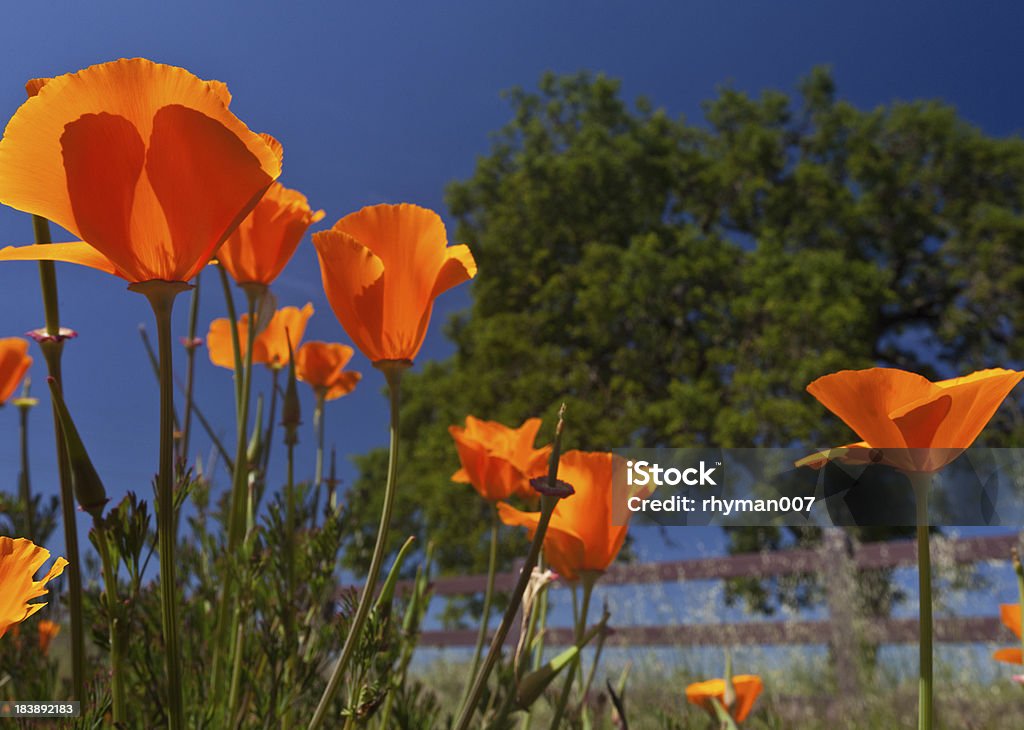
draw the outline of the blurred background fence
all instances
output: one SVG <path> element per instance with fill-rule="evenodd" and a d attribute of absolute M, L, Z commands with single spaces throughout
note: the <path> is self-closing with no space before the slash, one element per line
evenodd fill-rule
<path fill-rule="evenodd" d="M 856 615 L 856 574 L 861 571 L 916 566 L 916 540 L 855 544 L 843 530 L 829 529 L 819 548 L 750 553 L 728 556 L 612 566 L 601 579 L 602 586 L 667 584 L 756 577 L 761 578 L 817 572 L 822 576 L 827 596 L 828 618 L 811 620 L 783 620 L 761 619 L 728 623 L 678 623 L 659 625 L 615 625 L 606 645 L 662 647 L 730 646 L 740 637 L 745 645 L 827 645 L 837 666 L 856 666 L 857 653 L 864 642 L 879 645 L 917 642 L 919 625 L 916 618 L 867 618 Z M 933 554 L 941 550 L 945 564 L 969 565 L 992 561 L 1008 561 L 1018 538 L 1017 534 L 933 540 Z M 979 615 L 940 616 L 935 619 L 935 640 L 948 643 L 993 642 L 1009 638 L 993 606 L 985 606 Z M 433 583 L 434 596 L 458 597 L 484 592 L 486 575 L 439 577 Z M 477 629 L 436 629 L 423 631 L 419 645 L 442 648 L 474 646 Z M 573 631 L 569 626 L 549 626 L 546 636 L 547 645 L 565 645 L 572 641 Z M 496 591 L 511 591 L 519 573 L 515 570 L 496 575 Z M 852 691 L 858 679 L 854 671 L 840 673 L 838 681 Z M 515 628 L 507 641 L 514 644 L 517 639 Z M 552 586 L 557 589 L 565 585 L 557 582 Z M 399 589 L 409 589 L 408 582 Z"/>

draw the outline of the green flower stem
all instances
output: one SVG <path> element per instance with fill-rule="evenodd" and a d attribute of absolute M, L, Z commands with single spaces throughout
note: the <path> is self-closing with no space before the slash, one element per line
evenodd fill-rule
<path fill-rule="evenodd" d="M 269 418 L 267 423 L 266 434 L 262 448 L 262 462 L 260 466 L 261 474 L 265 477 L 268 471 L 276 417 L 279 386 L 278 385 L 280 370 L 278 367 L 271 369 L 271 392 L 269 410 Z"/>
<path fill-rule="evenodd" d="M 131 285 L 131 289 L 147 296 L 153 309 L 157 325 L 160 374 L 160 458 L 157 482 L 157 525 L 160 566 L 161 609 L 167 680 L 167 716 L 171 730 L 184 730 L 184 708 L 181 682 L 180 653 L 178 635 L 175 561 L 176 533 L 174 455 L 174 419 L 171 317 L 175 296 L 189 287 L 183 282 L 150 281 Z"/>
<path fill-rule="evenodd" d="M 932 478 L 930 473 L 920 472 L 909 475 L 915 493 L 916 503 L 919 582 L 919 604 L 920 628 L 919 651 L 919 730 L 932 730 L 933 695 L 933 647 L 931 561 L 929 539 L 930 529 L 928 507 L 928 494 Z"/>
<path fill-rule="evenodd" d="M 235 371 L 235 385 L 236 417 L 240 409 L 242 394 L 242 359 L 236 309 L 227 273 L 223 266 L 218 263 L 217 267 L 224 294 L 232 340 Z"/>
<path fill-rule="evenodd" d="M 214 446 L 225 463 L 229 471 L 233 471 L 233 461 L 217 435 L 209 421 L 205 417 L 198 404 L 193 401 L 191 405 L 191 412 L 203 427 Z M 150 342 L 147 332 L 144 327 L 139 327 L 139 334 L 147 353 L 154 375 L 159 383 L 159 366 L 156 354 Z M 175 378 L 175 385 L 184 396 L 185 387 L 178 378 Z"/>
<path fill-rule="evenodd" d="M 580 610 L 576 615 L 575 632 L 575 643 L 581 646 L 586 628 L 592 591 L 599 573 L 588 571 L 584 571 L 581 576 L 582 592 L 582 598 Z M 578 655 L 570 666 L 550 727 L 554 730 L 560 729 L 562 721 L 580 665 L 580 660 Z"/>
<path fill-rule="evenodd" d="M 324 417 L 325 397 L 325 392 L 317 392 L 313 419 L 317 442 L 314 483 L 314 489 L 318 495 L 323 480 L 324 451 L 325 437 Z"/>
<path fill-rule="evenodd" d="M 26 531 L 29 538 L 34 542 L 38 543 L 39 539 L 35 532 L 34 518 L 35 510 L 32 504 L 28 439 L 28 415 L 34 403 L 26 396 L 16 401 L 19 412 L 19 435 L 21 464 L 18 481 L 19 489 L 19 498 L 24 506 L 26 518 Z"/>
<path fill-rule="evenodd" d="M 390 441 L 388 469 L 380 523 L 368 573 L 346 640 L 321 699 L 308 726 L 308 730 L 320 727 L 338 690 L 348 664 L 361 639 L 362 629 L 373 601 L 376 585 L 383 562 L 396 488 L 399 445 L 399 413 L 401 376 L 411 363 L 410 361 L 379 361 L 373 365 L 384 372 L 389 387 L 390 405 Z"/>
<path fill-rule="evenodd" d="M 534 657 L 533 668 L 538 669 L 543 665 L 544 638 L 546 629 L 548 606 L 548 589 L 544 589 L 541 594 L 538 600 L 538 607 L 535 613 L 536 619 L 535 633 L 536 639 L 536 646 L 534 652 Z M 542 554 L 539 565 L 542 571 L 546 569 L 546 565 Z"/>
<path fill-rule="evenodd" d="M 480 625 L 476 644 L 470 668 L 469 677 L 475 677 L 481 659 L 483 647 L 487 637 L 492 602 L 497 564 L 497 551 L 499 524 L 499 520 L 496 506 L 492 503 L 490 506 L 492 511 L 491 518 L 492 518 L 487 579 Z M 460 706 L 464 706 L 470 686 L 467 682 L 467 688 Z"/>
<path fill-rule="evenodd" d="M 102 518 L 93 520 L 96 533 L 96 544 L 100 553 L 102 571 L 110 620 L 109 631 L 110 649 L 112 709 L 112 720 L 116 726 L 127 722 L 124 683 L 124 655 L 123 628 L 120 615 L 121 605 L 118 595 L 117 576 L 117 567 L 110 553 L 109 541 Z"/>
<path fill-rule="evenodd" d="M 601 656 L 607 633 L 603 631 L 599 637 L 595 649 L 595 654 L 586 680 L 583 686 L 582 695 L 584 699 L 587 697 L 595 677 L 597 668 L 599 665 Z"/>
<path fill-rule="evenodd" d="M 529 551 L 499 627 L 492 639 L 488 653 L 480 670 L 474 679 L 467 701 L 462 708 L 453 730 L 467 730 L 486 686 L 490 674 L 496 664 L 507 636 L 512 626 L 521 604 L 523 595 L 532 576 L 533 569 L 537 564 L 546 532 L 559 497 L 544 494 L 541 498 L 541 514 Z M 549 467 L 548 485 L 557 485 L 557 478 L 561 438 L 564 427 L 564 404 L 560 411 Z"/>
<path fill-rule="evenodd" d="M 223 268 L 219 266 L 229 312 L 235 356 L 236 414 L 236 453 L 233 461 L 231 494 L 228 506 L 228 529 L 227 552 L 228 556 L 236 556 L 245 533 L 248 477 L 248 426 L 251 385 L 253 347 L 258 323 L 254 322 L 257 309 L 257 297 L 248 289 L 247 347 L 243 358 L 241 354 L 236 317 L 229 284 Z M 224 680 L 221 669 L 226 644 L 231 645 L 238 634 L 238 624 L 241 619 L 240 613 L 232 610 L 235 584 L 236 578 L 233 570 L 228 570 L 224 577 L 218 616 L 211 675 L 211 684 L 216 696 L 222 692 L 220 683 Z M 234 712 L 234 707 L 228 704 L 226 717 L 230 718 Z M 229 689 L 228 695 L 229 703 L 232 696 Z"/>
<path fill-rule="evenodd" d="M 193 410 L 193 398 L 194 388 L 195 344 L 200 292 L 200 274 L 197 273 L 190 304 L 186 351 L 186 369 L 184 413 L 180 451 L 182 457 L 188 460 Z"/>
<path fill-rule="evenodd" d="M 526 647 L 533 645 L 532 670 L 540 669 L 543 661 L 544 643 L 544 634 L 546 627 L 548 604 L 548 589 L 544 588 L 541 592 L 532 608 L 528 623 Z M 520 725 L 520 730 L 528 730 L 532 721 L 532 711 L 527 711 L 522 714 Z M 538 561 L 538 569 L 544 571 L 546 566 L 543 549 Z"/>
<path fill-rule="evenodd" d="M 71 633 L 72 699 L 85 700 L 85 657 L 80 554 L 77 535 L 76 512 L 71 473 L 66 446 L 55 405 L 53 415 L 65 544 L 65 554 L 69 564 L 66 570 L 68 581 L 68 600 Z M 63 339 L 61 338 L 56 270 L 53 261 L 39 261 L 41 291 L 44 307 L 46 333 L 49 338 L 39 344 L 47 365 L 48 375 L 62 384 L 62 366 Z M 48 221 L 43 217 L 32 215 L 36 244 L 52 244 Z"/>
<path fill-rule="evenodd" d="M 55 265 L 53 261 L 39 261 L 40 283 L 43 298 L 46 332 L 51 337 L 57 337 L 60 333 L 59 305 Z M 43 245 L 52 243 L 48 220 L 42 216 L 32 215 L 35 243 Z"/>

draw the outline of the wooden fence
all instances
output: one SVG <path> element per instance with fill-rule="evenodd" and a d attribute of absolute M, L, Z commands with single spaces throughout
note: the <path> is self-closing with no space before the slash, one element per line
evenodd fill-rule
<path fill-rule="evenodd" d="M 850 597 L 856 571 L 917 565 L 915 540 L 853 545 L 840 529 L 828 530 L 820 549 L 800 549 L 656 563 L 622 564 L 611 567 L 601 579 L 601 585 L 676 583 L 695 580 L 722 580 L 744 577 L 765 577 L 817 572 L 823 573 L 830 618 L 823 620 L 756 620 L 738 623 L 684 624 L 653 626 L 616 626 L 606 645 L 643 646 L 712 646 L 735 642 L 737 636 L 747 645 L 828 644 L 841 656 L 848 651 L 856 651 L 857 642 L 866 639 L 882 644 L 917 642 L 918 619 L 886 619 L 859 623 L 859 633 L 849 630 L 856 618 L 849 613 L 854 604 Z M 935 621 L 935 639 L 941 642 L 985 642 L 1011 639 L 1010 635 L 1002 628 L 993 603 L 990 615 L 961 617 L 938 617 Z M 1009 560 L 1012 547 L 1019 543 L 1016 535 L 964 538 L 942 541 L 942 560 L 959 564 Z M 432 583 L 435 596 L 457 596 L 484 592 L 486 575 L 442 577 Z M 476 639 L 476 629 L 424 631 L 419 641 L 422 646 L 447 647 L 472 646 Z M 547 645 L 563 645 L 572 642 L 572 630 L 567 627 L 548 627 Z M 511 591 L 519 574 L 515 571 L 496 575 L 496 591 Z M 937 546 L 933 540 L 933 562 L 937 557 Z"/>

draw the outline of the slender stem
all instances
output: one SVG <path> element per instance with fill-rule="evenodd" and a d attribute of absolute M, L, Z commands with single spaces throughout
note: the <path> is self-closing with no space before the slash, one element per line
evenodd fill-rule
<path fill-rule="evenodd" d="M 124 648 L 122 638 L 123 631 L 120 614 L 121 609 L 117 583 L 117 568 L 111 556 L 109 542 L 102 519 L 95 519 L 96 543 L 100 553 L 110 623 L 109 628 L 111 673 L 112 719 L 116 726 L 127 721 L 124 684 Z"/>
<path fill-rule="evenodd" d="M 919 730 L 932 730 L 933 694 L 933 651 L 932 646 L 933 636 L 932 607 L 931 563 L 929 539 L 930 529 L 928 507 L 928 496 L 931 480 L 931 473 L 915 473 L 910 475 L 916 499 L 919 582 L 919 605 L 920 627 L 919 652 Z"/>
<path fill-rule="evenodd" d="M 175 568 L 176 526 L 174 486 L 174 419 L 171 316 L 175 296 L 185 288 L 186 284 L 154 281 L 131 286 L 145 294 L 152 305 L 157 326 L 160 375 L 160 463 L 157 481 L 157 524 L 160 567 L 161 611 L 165 649 L 169 725 L 172 730 L 182 730 L 184 726 L 184 714 L 178 634 Z"/>
<path fill-rule="evenodd" d="M 210 423 L 205 417 L 198 404 L 193 401 L 191 405 L 191 412 L 201 424 L 226 465 L 229 471 L 233 471 L 233 461 Z M 145 328 L 140 326 L 139 332 L 155 377 L 159 381 L 159 365 Z M 181 393 L 185 394 L 185 385 L 175 376 L 175 385 Z"/>
<path fill-rule="evenodd" d="M 265 476 L 268 471 L 275 424 L 279 388 L 278 383 L 280 372 L 280 368 L 271 368 L 271 391 L 269 411 L 269 419 L 267 423 L 266 435 L 262 449 L 262 456 L 261 473 Z"/>
<path fill-rule="evenodd" d="M 232 336 L 235 347 L 236 417 L 236 451 L 232 473 L 232 484 L 228 509 L 228 530 L 227 555 L 236 555 L 245 533 L 248 473 L 247 435 L 254 342 L 257 324 L 254 320 L 257 307 L 256 296 L 248 295 L 247 345 L 243 358 L 238 343 L 237 322 L 233 315 L 234 305 L 226 275 L 220 266 L 232 327 Z M 240 612 L 232 610 L 235 583 L 237 579 L 230 569 L 226 574 L 223 583 L 217 623 L 218 631 L 214 644 L 214 655 L 212 663 L 211 683 L 216 692 L 222 679 L 221 666 L 225 642 L 229 645 L 238 634 L 238 623 L 241 619 Z M 232 717 L 235 708 L 229 704 L 226 717 Z M 232 697 L 229 691 L 227 696 L 230 704 Z"/>
<path fill-rule="evenodd" d="M 235 371 L 235 383 L 236 417 L 240 409 L 242 394 L 242 359 L 236 309 L 227 273 L 223 266 L 218 264 L 218 270 L 224 294 L 232 340 Z M 249 330 L 253 330 L 252 323 L 250 317 Z"/>
<path fill-rule="evenodd" d="M 317 442 L 314 483 L 314 490 L 319 490 L 323 481 L 324 449 L 325 439 L 324 415 L 325 397 L 321 391 L 316 394 L 316 401 L 313 419 Z"/>
<path fill-rule="evenodd" d="M 522 596 L 525 591 L 534 567 L 550 520 L 552 510 L 543 510 L 534 539 L 508 606 L 496 633 L 492 638 L 490 648 L 482 667 L 474 679 L 468 700 L 464 705 L 456 726 L 457 730 L 464 730 L 468 727 L 475 709 L 486 685 L 487 679 L 497 661 L 500 652 L 521 603 Z"/>
<path fill-rule="evenodd" d="M 581 578 L 582 588 L 582 600 L 579 612 L 575 611 L 576 594 L 575 587 L 573 592 L 574 602 L 574 613 L 576 617 L 575 628 L 575 643 L 581 646 L 585 632 L 591 596 L 595 580 L 592 576 L 585 574 Z M 569 668 L 558 703 L 555 710 L 551 725 L 552 730 L 556 730 L 561 727 L 561 722 L 571 694 L 572 687 L 575 682 L 580 665 L 580 659 L 578 654 Z"/>
<path fill-rule="evenodd" d="M 193 407 L 194 377 L 196 331 L 197 325 L 200 290 L 200 274 L 197 273 L 190 304 L 186 351 L 186 371 L 184 412 L 181 445 L 181 455 L 187 460 L 190 442 Z"/>
<path fill-rule="evenodd" d="M 537 638 L 534 656 L 534 669 L 538 669 L 542 665 L 549 599 L 547 588 L 540 594 L 538 608 L 536 612 L 537 618 L 535 629 Z M 545 561 L 542 553 L 539 565 L 541 570 L 545 570 Z"/>
<path fill-rule="evenodd" d="M 295 447 L 294 438 L 287 440 L 287 480 L 285 492 L 286 508 L 286 533 L 285 538 L 287 571 L 286 576 L 287 595 L 294 595 L 295 559 L 295 542 L 296 522 L 294 468 L 294 453 Z M 291 612 L 286 612 L 284 618 L 284 630 L 286 650 L 284 677 L 284 687 L 290 687 L 292 683 L 298 646 L 297 646 L 294 616 Z M 280 724 L 282 730 L 288 730 L 292 727 L 291 704 L 286 698 L 286 703 L 282 712 Z"/>
<path fill-rule="evenodd" d="M 402 361 L 386 361 L 374 364 L 383 371 L 387 379 L 390 399 L 390 443 L 388 469 L 380 523 L 369 569 L 356 611 L 340 655 L 334 667 L 330 678 L 307 730 L 314 730 L 323 723 L 351 658 L 362 637 L 362 629 L 373 601 L 376 585 L 384 557 L 396 488 L 399 445 L 399 412 L 401 375 L 410 363 Z"/>
<path fill-rule="evenodd" d="M 60 332 L 59 304 L 55 265 L 53 261 L 39 261 L 40 283 L 43 298 L 46 332 L 51 337 L 58 337 Z M 35 243 L 43 245 L 52 243 L 48 220 L 42 216 L 32 215 Z"/>
<path fill-rule="evenodd" d="M 497 563 L 497 552 L 499 521 L 496 505 L 491 504 L 491 529 L 487 579 L 483 606 L 477 640 L 470 668 L 469 677 L 475 677 L 481 659 L 483 647 L 487 638 Z M 471 684 L 467 683 L 466 692 L 462 699 L 462 707 L 466 700 Z"/>
<path fill-rule="evenodd" d="M 40 537 L 36 535 L 34 522 L 35 510 L 32 501 L 29 464 L 28 429 L 28 417 L 32 405 L 18 405 L 19 412 L 20 450 L 21 466 L 19 474 L 19 497 L 24 507 L 26 518 L 26 531 L 30 539 L 34 542 L 40 542 Z"/>
<path fill-rule="evenodd" d="M 69 564 L 67 568 L 71 635 L 72 665 L 72 699 L 84 700 L 85 696 L 85 659 L 81 572 L 77 534 L 76 509 L 73 492 L 71 471 L 64 439 L 55 405 L 53 415 L 65 543 L 65 553 Z M 40 346 L 47 364 L 48 375 L 63 384 L 61 365 L 63 346 L 60 329 L 59 304 L 55 264 L 51 261 L 39 261 L 41 295 L 43 299 L 46 333 L 50 339 L 41 342 Z M 32 215 L 35 241 L 38 245 L 52 243 L 48 221 L 40 216 Z"/>

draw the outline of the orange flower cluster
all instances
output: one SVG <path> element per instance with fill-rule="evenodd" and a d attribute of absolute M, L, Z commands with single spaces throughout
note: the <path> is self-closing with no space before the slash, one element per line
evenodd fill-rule
<path fill-rule="evenodd" d="M 529 484 L 529 479 L 546 474 L 551 446 L 537 449 L 533 446 L 542 421 L 537 418 L 528 419 L 518 429 L 511 429 L 498 422 L 481 420 L 467 415 L 465 427 L 450 426 L 448 430 L 455 442 L 462 467 L 452 477 L 453 482 L 470 483 L 483 498 L 495 502 L 509 499 L 513 495 L 533 501 L 538 495 Z"/>
<path fill-rule="evenodd" d="M 46 584 L 51 580 L 62 574 L 68 563 L 64 558 L 59 557 L 55 559 L 50 569 L 40 581 L 34 581 L 34 575 L 50 557 L 49 551 L 24 538 L 13 539 L 5 536 L 0 536 L 0 638 L 11 626 L 23 621 L 44 607 L 46 603 L 27 603 L 32 599 L 45 595 L 47 591 Z"/>
<path fill-rule="evenodd" d="M 311 303 L 307 303 L 302 309 L 290 306 L 277 310 L 263 329 L 254 338 L 252 363 L 262 364 L 273 370 L 279 370 L 289 365 L 289 340 L 293 350 L 302 339 L 306 326 L 314 311 Z M 234 347 L 232 342 L 231 323 L 224 317 L 211 322 L 206 341 L 211 361 L 214 365 L 234 370 Z M 244 359 L 247 352 L 248 332 L 248 316 L 243 314 L 237 323 L 240 354 Z"/>
<path fill-rule="evenodd" d="M 763 688 L 762 679 L 756 675 L 736 675 L 731 678 L 735 695 L 735 700 L 730 706 L 726 706 L 725 701 L 726 687 L 724 679 L 714 679 L 700 682 L 689 685 L 686 690 L 686 697 L 690 703 L 701 707 L 715 716 L 714 710 L 711 703 L 715 701 L 719 702 L 726 708 L 730 715 L 737 723 L 741 723 L 747 718 Z"/>

